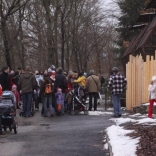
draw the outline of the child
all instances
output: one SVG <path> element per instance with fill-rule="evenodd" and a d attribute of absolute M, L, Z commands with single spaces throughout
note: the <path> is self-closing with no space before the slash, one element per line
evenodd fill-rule
<path fill-rule="evenodd" d="M 153 105 L 155 101 L 156 103 L 156 76 L 153 76 L 151 82 L 151 83 L 148 88 L 149 94 L 149 101 L 150 103 L 148 112 L 148 116 L 149 118 L 153 118 L 152 113 L 153 115 Z"/>
<path fill-rule="evenodd" d="M 50 113 L 52 117 L 54 113 L 53 114 L 52 99 L 52 94 L 53 90 L 52 89 L 52 85 L 49 79 L 49 77 L 46 73 L 44 76 L 44 79 L 41 84 L 40 89 L 39 97 L 42 97 L 43 104 L 42 113 L 43 116 L 46 117 L 48 116 L 48 111 L 47 113 L 48 109 L 47 110 L 48 106 L 49 104 Z"/>
<path fill-rule="evenodd" d="M 62 106 L 64 102 L 64 99 L 62 93 L 62 89 L 61 88 L 57 88 L 57 92 L 55 94 L 56 101 L 57 107 L 57 111 L 59 116 L 61 112 L 62 113 L 63 106 L 62 108 Z"/>
<path fill-rule="evenodd" d="M 73 81 L 73 82 L 78 84 L 79 86 L 78 91 L 78 95 L 81 100 L 85 101 L 85 90 L 86 82 L 86 78 L 83 74 L 83 72 L 81 72 L 80 74 L 79 72 L 78 79 Z"/>
<path fill-rule="evenodd" d="M 12 92 L 13 92 L 16 98 L 16 109 L 19 109 L 19 107 L 18 103 L 20 102 L 20 98 L 19 94 L 17 90 L 17 87 L 14 83 L 12 87 Z"/>
<path fill-rule="evenodd" d="M 72 101 L 73 97 L 71 93 L 71 92 L 72 91 L 68 92 L 65 98 L 65 102 L 67 103 L 67 109 L 70 113 L 72 109 Z"/>

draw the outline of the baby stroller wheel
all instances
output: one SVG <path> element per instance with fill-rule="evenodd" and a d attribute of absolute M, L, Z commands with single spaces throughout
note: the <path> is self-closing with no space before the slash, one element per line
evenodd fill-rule
<path fill-rule="evenodd" d="M 23 116 L 23 113 L 21 112 L 18 114 L 21 116 Z"/>
<path fill-rule="evenodd" d="M 75 111 L 73 109 L 71 112 L 71 115 L 75 115 Z"/>
<path fill-rule="evenodd" d="M 9 127 L 10 133 L 12 131 L 12 127 L 10 125 Z"/>
<path fill-rule="evenodd" d="M 7 127 L 6 129 L 5 125 L 3 128 L 6 133 L 6 131 Z"/>
<path fill-rule="evenodd" d="M 17 134 L 17 124 L 15 123 L 13 124 L 14 134 Z"/>
<path fill-rule="evenodd" d="M 88 115 L 88 110 L 84 110 L 84 114 L 87 115 Z"/>

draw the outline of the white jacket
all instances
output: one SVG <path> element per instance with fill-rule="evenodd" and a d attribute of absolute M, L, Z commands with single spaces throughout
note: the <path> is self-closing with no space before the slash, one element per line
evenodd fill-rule
<path fill-rule="evenodd" d="M 156 85 L 154 84 L 155 85 L 150 84 L 148 88 L 149 94 L 149 99 L 156 99 Z"/>

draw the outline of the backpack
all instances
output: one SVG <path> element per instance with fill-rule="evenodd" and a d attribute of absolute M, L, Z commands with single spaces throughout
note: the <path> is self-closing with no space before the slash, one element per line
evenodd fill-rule
<path fill-rule="evenodd" d="M 45 85 L 45 93 L 48 94 L 52 93 L 52 85 L 49 83 Z"/>

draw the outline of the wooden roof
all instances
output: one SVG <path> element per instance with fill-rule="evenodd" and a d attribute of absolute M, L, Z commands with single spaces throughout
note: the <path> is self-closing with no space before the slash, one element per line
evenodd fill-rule
<path fill-rule="evenodd" d="M 144 27 L 138 35 L 134 37 L 129 46 L 124 53 L 122 57 L 123 58 L 128 55 L 132 54 L 132 52 L 136 50 L 137 46 L 139 43 L 139 42 L 143 36 L 146 31 L 148 27 L 148 25 Z"/>
<path fill-rule="evenodd" d="M 132 26 L 129 30 L 133 30 L 145 28 L 144 27 L 149 24 L 146 23 L 145 24 L 141 24 Z"/>
<path fill-rule="evenodd" d="M 123 58 L 126 56 L 134 53 L 141 48 L 144 47 L 151 35 L 153 31 L 154 29 L 155 31 L 156 25 L 156 17 L 155 17 L 152 22 L 151 22 L 143 28 L 139 34 L 135 37 L 134 38 L 131 42 L 129 46 L 126 50 L 122 57 Z"/>
<path fill-rule="evenodd" d="M 153 20 L 153 19 L 156 15 L 156 13 L 154 12 L 150 12 L 152 13 L 148 13 L 140 14 L 140 16 L 138 18 L 136 22 L 139 23 L 147 23 Z"/>
<path fill-rule="evenodd" d="M 151 2 L 147 5 L 146 9 L 155 8 L 156 8 L 156 0 L 151 0 Z"/>

